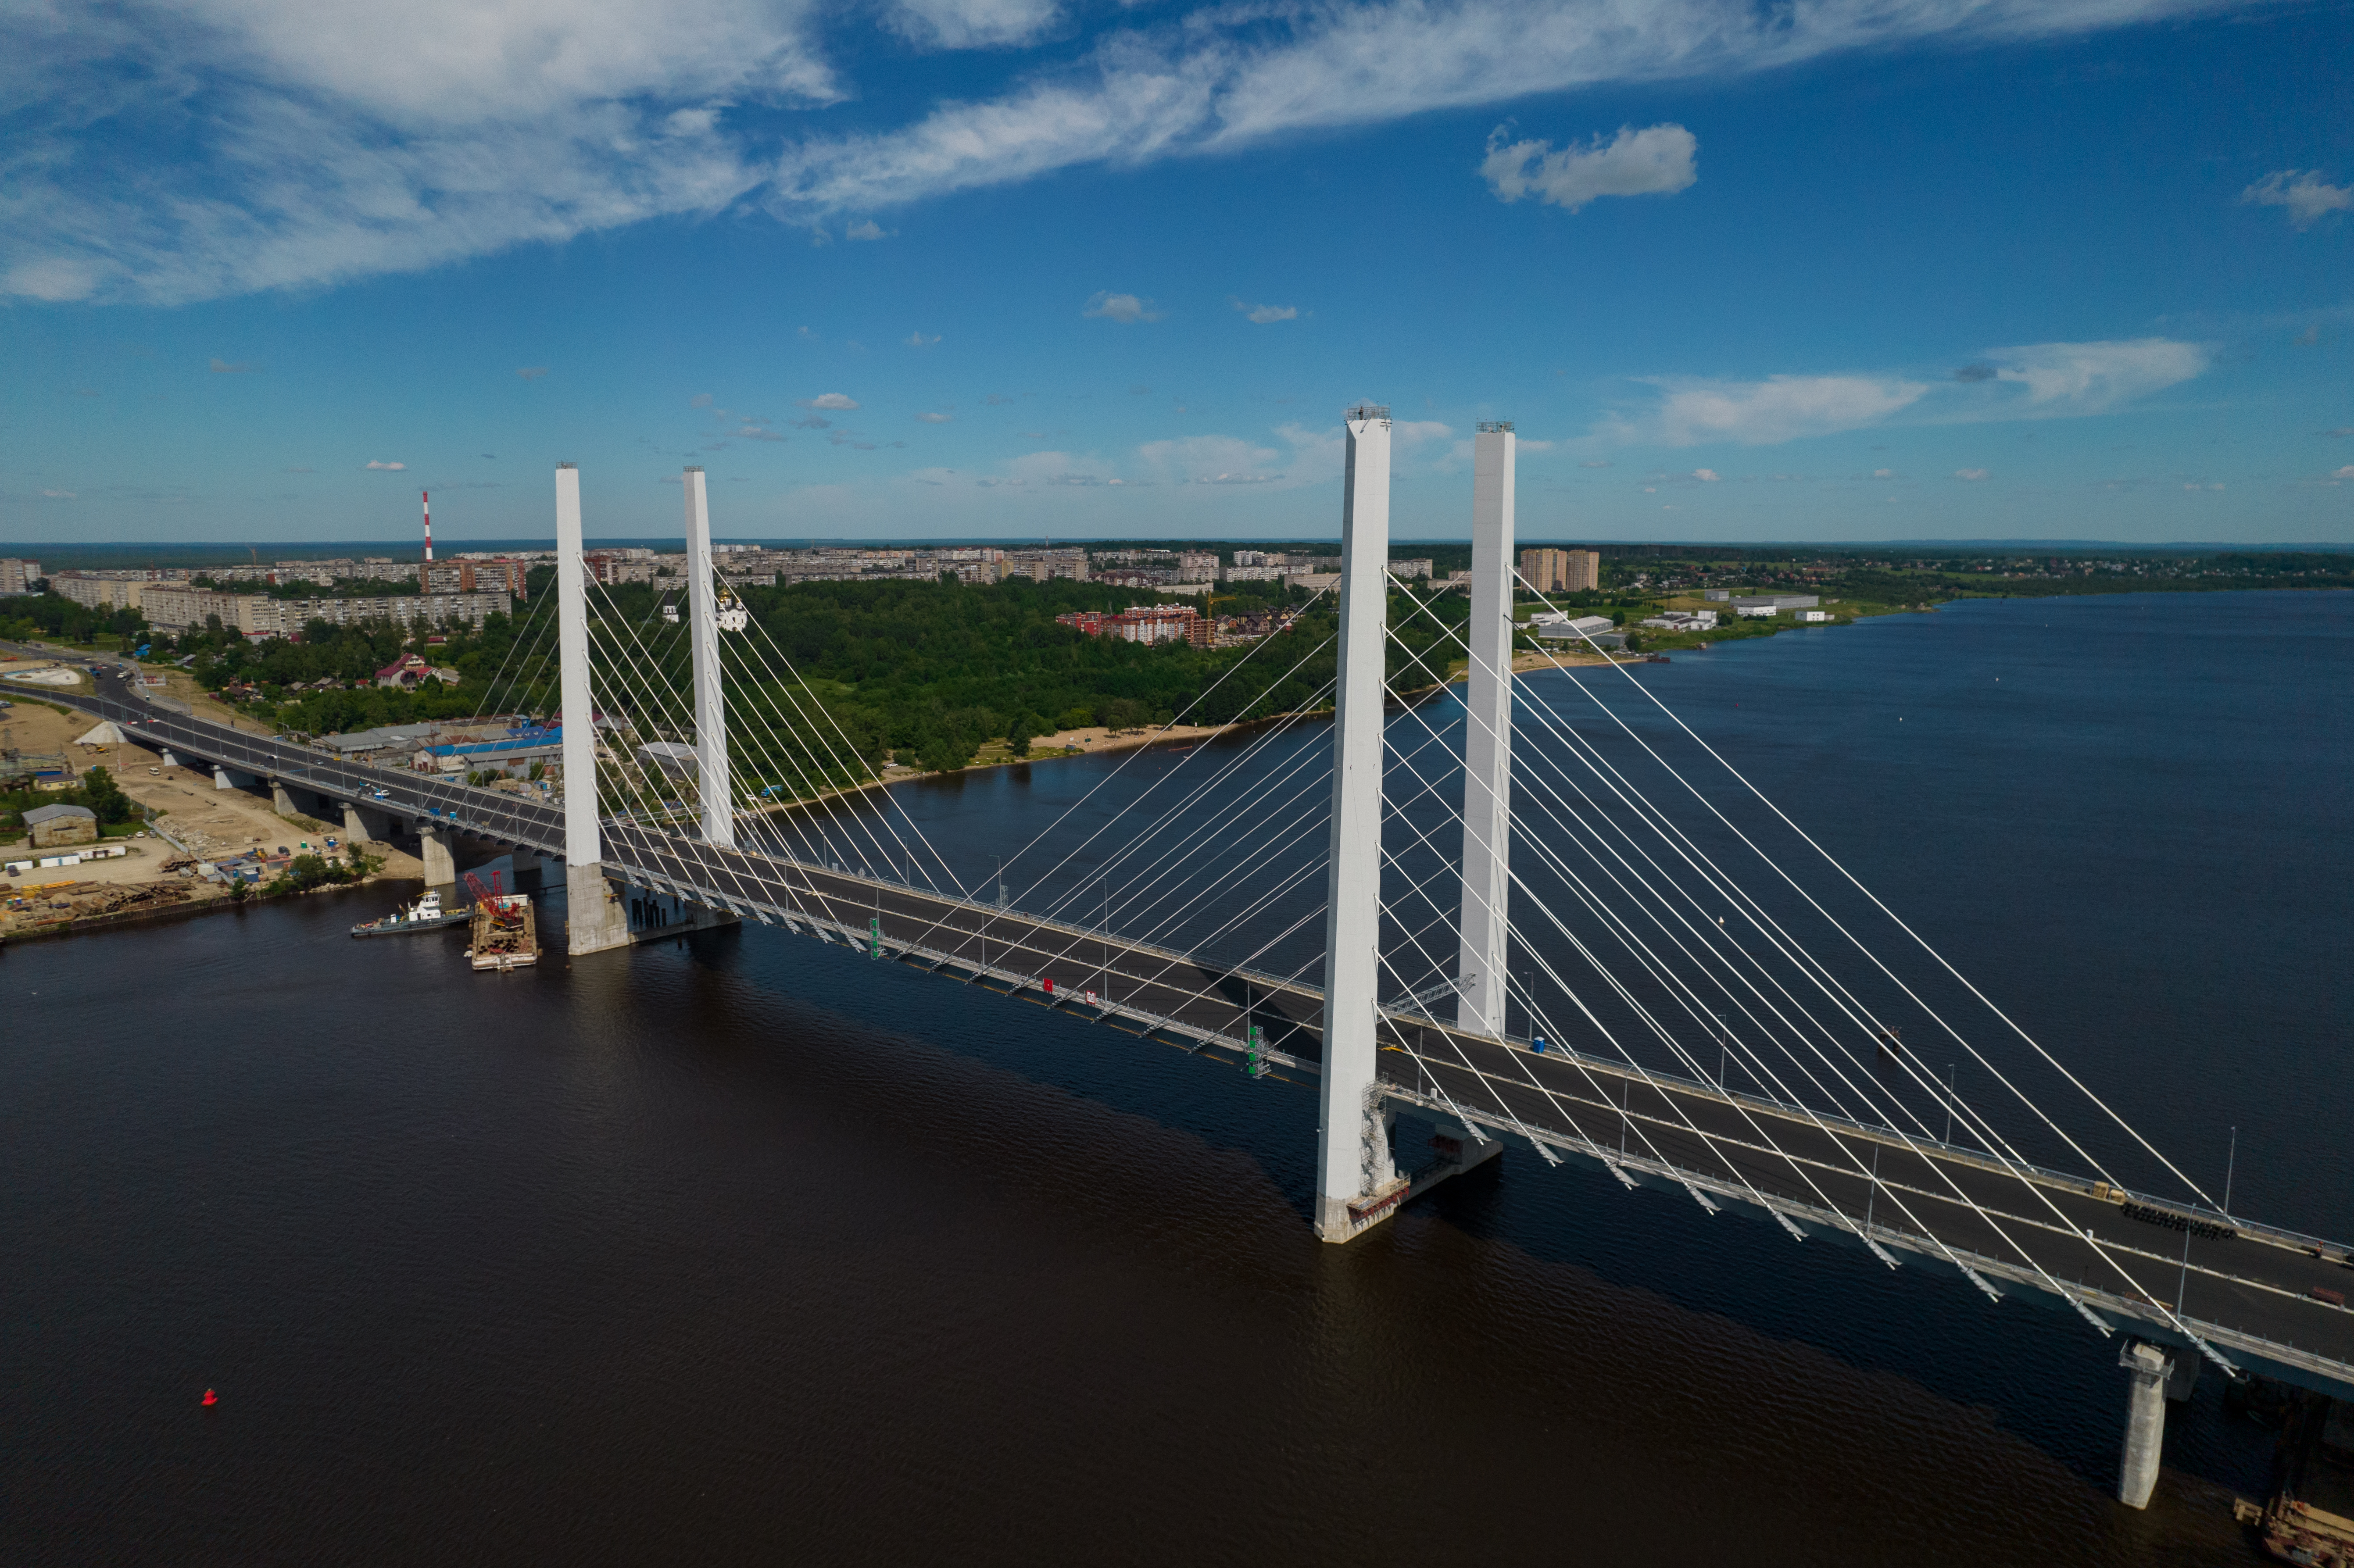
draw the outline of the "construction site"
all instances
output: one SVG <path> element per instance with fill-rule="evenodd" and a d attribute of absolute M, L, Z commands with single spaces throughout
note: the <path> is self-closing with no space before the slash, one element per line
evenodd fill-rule
<path fill-rule="evenodd" d="M 241 789 L 218 788 L 210 771 L 167 765 L 163 755 L 116 726 L 94 726 L 89 715 L 51 707 L 12 683 L 0 713 L 0 773 L 37 779 L 43 788 L 70 789 L 101 767 L 143 812 L 144 825 L 117 824 L 94 842 L 37 850 L 18 831 L 12 843 L 0 832 L 0 861 L 13 868 L 0 887 L 0 938 L 90 927 L 151 914 L 230 903 L 232 879 L 263 885 L 302 854 L 334 855 L 348 850 L 337 827 L 310 817 L 275 811 L 269 800 Z M 388 843 L 370 842 L 366 853 L 376 867 L 370 879 L 417 879 L 424 869 L 417 859 Z"/>

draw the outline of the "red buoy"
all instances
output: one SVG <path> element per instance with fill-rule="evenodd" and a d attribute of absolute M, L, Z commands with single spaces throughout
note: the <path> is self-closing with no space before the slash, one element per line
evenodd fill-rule
<path fill-rule="evenodd" d="M 201 1405 L 208 1407 L 217 1404 L 217 1397 L 215 1391 L 208 1388 L 205 1392 L 201 1401 Z"/>

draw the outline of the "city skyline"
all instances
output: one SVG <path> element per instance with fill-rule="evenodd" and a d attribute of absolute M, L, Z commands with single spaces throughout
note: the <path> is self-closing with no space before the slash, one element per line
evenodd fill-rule
<path fill-rule="evenodd" d="M 710 467 L 715 533 L 739 539 L 1328 539 L 1337 532 L 1340 408 L 1367 397 L 1394 410 L 1399 538 L 1465 538 L 1474 424 L 1518 424 L 1522 537 L 1559 541 L 2330 543 L 2354 538 L 2354 409 L 2347 347 L 2354 145 L 2330 60 L 2354 46 L 2347 14 L 2171 3 L 1818 10 L 1771 29 L 1737 8 L 1665 5 L 1618 28 L 1593 7 L 1395 4 L 1241 23 L 1221 12 L 932 1 L 861 19 L 816 10 L 692 16 L 657 37 L 619 13 L 470 12 L 463 49 L 408 43 L 448 21 L 435 5 L 393 5 L 338 40 L 240 13 L 154 18 L 142 40 L 15 27 L 42 158 L 25 164 L 0 267 L 12 376 L 0 423 L 0 552 L 48 541 L 399 541 L 429 487 L 442 541 L 546 537 L 555 461 L 579 461 L 587 529 L 600 538 L 675 536 L 681 466 Z"/>

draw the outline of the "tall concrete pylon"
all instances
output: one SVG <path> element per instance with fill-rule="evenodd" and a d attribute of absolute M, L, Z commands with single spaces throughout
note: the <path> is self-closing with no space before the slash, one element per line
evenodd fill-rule
<path fill-rule="evenodd" d="M 1511 421 L 1480 422 L 1475 434 L 1473 542 L 1467 690 L 1458 1025 L 1466 1030 L 1500 1037 L 1505 1028 L 1512 684 L 1511 681 L 1516 436 Z"/>
<path fill-rule="evenodd" d="M 688 588 L 699 794 L 703 834 L 706 842 L 731 847 L 735 842 L 726 711 L 719 649 L 716 595 L 705 471 L 701 465 L 688 465 L 684 473 Z"/>
<path fill-rule="evenodd" d="M 602 875 L 594 705 L 591 693 L 583 535 L 577 465 L 565 461 L 556 471 L 561 721 L 567 904 L 567 949 L 572 956 L 596 952 L 630 943 L 626 911 Z"/>
<path fill-rule="evenodd" d="M 1351 1206 L 1395 1184 L 1384 1111 L 1375 1102 L 1378 969 L 1391 440 L 1388 408 L 1365 404 L 1348 411 L 1331 820 L 1327 885 L 1325 1001 L 1320 1085 L 1317 1231 L 1325 1242 L 1345 1242 L 1372 1222 Z"/>

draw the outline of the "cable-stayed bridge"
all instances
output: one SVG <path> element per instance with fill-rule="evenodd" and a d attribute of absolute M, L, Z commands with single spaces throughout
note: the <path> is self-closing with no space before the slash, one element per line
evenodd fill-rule
<path fill-rule="evenodd" d="M 534 621 L 560 668 L 564 796 L 549 804 L 410 770 L 375 768 L 105 694 L 90 704 L 239 782 L 318 796 L 366 837 L 398 818 L 423 839 L 430 880 L 449 881 L 456 836 L 562 862 L 576 958 L 727 919 L 761 922 L 1125 1031 L 1316 1095 L 1319 1234 L 1345 1243 L 1420 1192 L 1502 1150 L 1776 1224 L 1797 1239 L 1861 1247 L 1889 1266 L 1927 1267 L 1994 1298 L 2065 1311 L 2117 1349 L 2133 1387 L 2120 1496 L 2139 1507 L 2154 1481 L 2167 1391 L 2185 1392 L 2201 1365 L 2354 1393 L 2348 1248 L 2243 1216 L 2128 1125 L 2089 1080 L 2012 1019 L 1623 667 L 1513 675 L 1513 431 L 1483 426 L 1476 440 L 1473 582 L 1467 611 L 1387 577 L 1388 417 L 1351 410 L 1337 627 L 1307 618 L 1218 676 L 1264 660 L 1287 708 L 1185 753 L 1145 749 L 1029 842 L 940 844 L 881 780 L 875 743 L 856 739 L 741 599 L 714 553 L 701 471 L 684 474 L 689 570 L 677 622 L 625 605 L 585 564 L 577 469 L 557 471 L 558 613 Z"/>

